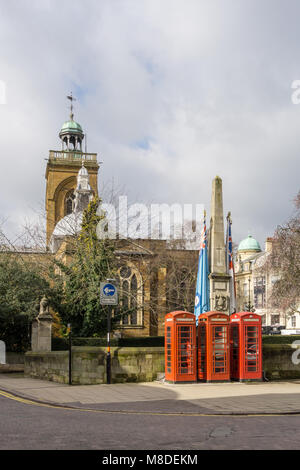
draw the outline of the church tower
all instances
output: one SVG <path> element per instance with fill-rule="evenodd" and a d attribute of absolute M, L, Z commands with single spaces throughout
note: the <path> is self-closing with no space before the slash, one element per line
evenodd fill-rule
<path fill-rule="evenodd" d="M 48 247 L 53 230 L 58 221 L 73 211 L 75 203 L 75 191 L 77 184 L 77 178 L 80 168 L 84 167 L 88 173 L 89 177 L 89 183 L 93 194 L 98 194 L 98 172 L 99 166 L 96 153 L 87 153 L 82 151 L 82 143 L 84 138 L 84 134 L 80 125 L 74 121 L 73 106 L 73 101 L 75 98 L 71 95 L 67 97 L 71 102 L 71 106 L 70 119 L 64 123 L 59 133 L 59 137 L 61 141 L 61 150 L 50 150 L 47 165 L 45 179 L 46 177 L 46 241 Z"/>

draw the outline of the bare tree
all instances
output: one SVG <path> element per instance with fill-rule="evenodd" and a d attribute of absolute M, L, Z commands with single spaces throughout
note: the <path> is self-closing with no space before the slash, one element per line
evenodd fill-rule
<path fill-rule="evenodd" d="M 278 274 L 277 279 L 273 286 L 271 300 L 273 306 L 284 311 L 288 311 L 292 314 L 299 311 L 300 303 L 300 191 L 294 200 L 295 208 L 295 213 L 284 225 L 278 226 L 275 232 L 273 242 L 272 251 L 267 261 L 267 268 Z"/>

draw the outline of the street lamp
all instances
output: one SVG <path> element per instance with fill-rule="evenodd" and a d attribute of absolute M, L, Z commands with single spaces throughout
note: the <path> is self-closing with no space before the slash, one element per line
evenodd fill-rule
<path fill-rule="evenodd" d="M 255 310 L 254 306 L 251 303 L 251 295 L 250 286 L 251 280 L 249 276 L 248 281 L 249 285 L 248 290 L 248 303 L 245 304 L 245 311 L 250 312 L 254 312 Z"/>

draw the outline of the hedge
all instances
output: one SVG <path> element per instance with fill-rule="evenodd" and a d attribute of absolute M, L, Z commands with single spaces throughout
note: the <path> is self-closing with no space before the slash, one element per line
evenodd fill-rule
<path fill-rule="evenodd" d="M 263 344 L 291 344 L 295 341 L 297 340 L 300 341 L 300 335 L 263 335 L 262 340 Z"/>
<path fill-rule="evenodd" d="M 111 338 L 111 347 L 164 347 L 164 336 L 158 336 L 156 337 L 139 337 L 117 338 Z M 263 344 L 290 344 L 297 340 L 300 341 L 300 335 L 263 335 L 262 340 Z M 80 338 L 76 337 L 71 339 L 74 346 L 91 346 L 105 347 L 107 344 L 107 338 Z M 52 351 L 68 350 L 68 339 L 64 338 L 52 337 Z"/>
<path fill-rule="evenodd" d="M 159 347 L 164 346 L 164 338 L 162 335 L 157 337 L 139 337 L 117 338 L 111 338 L 110 343 L 112 347 Z M 77 346 L 88 346 L 90 347 L 95 346 L 102 347 L 107 345 L 107 338 L 85 338 L 74 337 L 72 340 L 72 345 Z M 52 351 L 67 350 L 68 348 L 68 339 L 64 338 L 52 337 Z"/>

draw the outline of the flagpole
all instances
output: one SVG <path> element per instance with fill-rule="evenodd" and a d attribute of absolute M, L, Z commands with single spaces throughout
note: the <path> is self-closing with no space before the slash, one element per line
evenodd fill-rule
<path fill-rule="evenodd" d="M 196 287 L 195 304 L 194 309 L 194 313 L 196 317 L 196 324 L 198 324 L 198 318 L 200 314 L 209 311 L 209 282 L 208 278 L 209 270 L 208 266 L 207 247 L 206 215 L 206 211 L 204 209 L 203 220 L 203 230 L 201 235 L 199 255 L 198 265 L 198 269 Z"/>
<path fill-rule="evenodd" d="M 232 221 L 230 212 L 228 212 L 227 219 L 227 224 L 226 247 L 226 263 L 227 273 L 230 277 L 230 282 L 229 286 L 230 290 L 230 305 L 229 314 L 235 313 L 236 309 L 236 305 L 235 282 L 234 270 L 233 257 L 233 251 L 232 236 L 231 229 Z"/>

